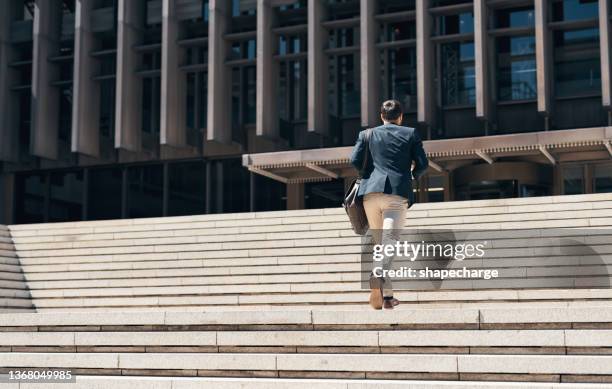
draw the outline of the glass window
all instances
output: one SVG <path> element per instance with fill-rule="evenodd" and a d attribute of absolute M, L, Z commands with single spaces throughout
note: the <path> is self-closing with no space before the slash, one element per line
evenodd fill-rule
<path fill-rule="evenodd" d="M 59 121 L 58 136 L 60 140 L 64 141 L 69 142 L 71 138 L 72 110 L 72 86 L 60 89 L 59 112 Z"/>
<path fill-rule="evenodd" d="M 331 180 L 333 181 L 318 183 L 306 183 L 304 188 L 305 200 L 305 209 L 328 208 L 336 208 L 341 204 L 344 196 L 344 184 L 343 180 Z"/>
<path fill-rule="evenodd" d="M 122 214 L 122 172 L 121 168 L 102 168 L 100 169 L 91 169 L 89 173 L 88 186 L 88 213 L 87 211 L 88 220 L 93 220 L 116 219 L 121 218 Z"/>
<path fill-rule="evenodd" d="M 386 13 L 390 13 L 397 12 L 414 10 L 416 4 L 415 0 L 380 0 L 376 2 L 379 3 L 379 13 L 383 14 Z"/>
<path fill-rule="evenodd" d="M 528 36 L 524 37 L 501 37 L 497 39 L 498 61 L 498 97 L 500 101 L 536 99 L 537 95 L 536 66 L 535 55 L 535 40 L 533 36 Z"/>
<path fill-rule="evenodd" d="M 72 221 L 77 221 L 82 219 L 83 198 L 83 171 L 77 171 L 75 172 L 54 172 L 50 174 L 50 196 L 49 221 L 53 222 Z"/>
<path fill-rule="evenodd" d="M 612 164 L 602 164 L 600 165 L 595 165 L 593 172 L 593 193 L 612 193 Z"/>
<path fill-rule="evenodd" d="M 142 98 L 142 129 L 145 133 L 158 134 L 160 130 L 160 103 L 161 99 L 160 90 L 160 77 L 147 77 L 143 79 Z"/>
<path fill-rule="evenodd" d="M 337 57 L 338 65 L 338 71 L 340 107 L 340 116 L 346 116 L 359 115 L 360 111 L 360 93 L 358 61 L 355 55 L 343 55 Z"/>
<path fill-rule="evenodd" d="M 16 219 L 17 223 L 37 223 L 44 222 L 46 187 L 46 176 L 42 174 L 35 174 L 31 175 L 16 175 Z"/>
<path fill-rule="evenodd" d="M 568 166 L 563 169 L 563 194 L 567 195 L 576 194 L 581 194 L 585 193 L 584 184 L 584 166 Z"/>
<path fill-rule="evenodd" d="M 115 111 L 115 79 L 111 79 L 107 80 L 101 80 L 100 85 L 100 120 L 99 124 L 100 134 L 105 137 L 112 139 L 114 139 L 114 129 L 115 125 L 114 121 Z"/>
<path fill-rule="evenodd" d="M 232 0 L 232 17 L 243 16 L 251 16 L 256 14 L 256 2 L 251 0 Z"/>
<path fill-rule="evenodd" d="M 439 35 L 450 35 L 455 34 L 474 33 L 474 27 L 473 12 L 466 12 L 461 14 L 449 15 L 443 15 L 438 18 L 439 28 L 438 26 Z"/>
<path fill-rule="evenodd" d="M 330 31 L 329 36 L 329 48 L 351 47 L 359 45 L 359 28 L 338 28 Z"/>
<path fill-rule="evenodd" d="M 589 19 L 598 18 L 598 0 L 562 0 L 553 2 L 552 13 L 553 21 L 567 21 Z"/>
<path fill-rule="evenodd" d="M 127 217 L 131 218 L 150 217 L 162 216 L 163 212 L 163 165 L 146 165 L 148 166 L 132 167 L 128 168 L 127 181 Z"/>
<path fill-rule="evenodd" d="M 412 21 L 404 21 L 400 22 L 396 22 L 387 24 L 386 29 L 387 35 L 385 41 L 390 42 L 404 40 L 412 39 L 416 39 L 416 24 Z"/>
<path fill-rule="evenodd" d="M 205 213 L 205 199 L 206 195 L 205 190 L 205 164 L 201 161 L 194 162 L 172 163 L 168 164 L 168 216 L 175 216 L 197 214 L 201 214 Z"/>
<path fill-rule="evenodd" d="M 413 47 L 403 47 L 388 50 L 388 73 L 389 71 L 388 83 L 389 97 L 399 100 L 406 111 L 412 111 L 417 109 L 416 63 L 416 49 Z"/>
<path fill-rule="evenodd" d="M 444 177 L 442 176 L 428 175 L 428 179 L 427 200 L 429 202 L 444 202 Z"/>
<path fill-rule="evenodd" d="M 475 102 L 475 79 L 474 56 L 474 43 L 466 43 L 454 42 L 441 45 L 443 77 L 443 105 L 473 105 Z"/>
<path fill-rule="evenodd" d="M 234 60 L 239 59 L 256 59 L 256 40 L 254 39 L 238 42 L 233 42 L 230 55 L 230 59 Z"/>
<path fill-rule="evenodd" d="M 597 28 L 567 31 L 556 31 L 554 35 L 555 54 L 554 89 L 556 96 L 562 97 L 593 93 L 600 93 L 601 85 L 601 75 L 599 47 L 599 33 Z"/>
<path fill-rule="evenodd" d="M 523 8 L 513 8 L 497 10 L 495 13 L 495 28 L 535 27 L 534 11 L 532 7 L 527 7 Z"/>

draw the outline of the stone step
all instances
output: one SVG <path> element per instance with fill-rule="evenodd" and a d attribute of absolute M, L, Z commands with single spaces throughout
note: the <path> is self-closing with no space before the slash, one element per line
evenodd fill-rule
<path fill-rule="evenodd" d="M 283 216 L 266 219 L 250 217 L 209 221 L 191 221 L 179 223 L 173 223 L 171 217 L 159 223 L 150 223 L 142 224 L 142 218 L 140 223 L 128 221 L 119 225 L 105 225 L 101 223 L 97 225 L 90 226 L 85 222 L 79 222 L 70 226 L 63 226 L 61 222 L 53 225 L 41 224 L 28 225 L 27 229 L 11 226 L 11 235 L 15 242 L 23 243 L 23 237 L 35 237 L 40 238 L 65 235 L 100 234 L 113 234 L 129 232 L 139 232 L 155 230 L 173 230 L 216 229 L 215 234 L 228 234 L 256 232 L 268 232 L 294 230 L 312 230 L 308 226 L 312 225 L 320 227 L 319 229 L 330 229 L 328 225 L 338 226 L 342 225 L 348 226 L 347 216 L 340 211 L 333 214 L 325 214 L 295 217 L 288 213 Z M 588 206 L 581 210 L 573 209 L 567 209 L 557 206 L 551 207 L 549 211 L 535 210 L 527 212 L 509 208 L 499 209 L 498 213 L 488 214 L 477 208 L 464 207 L 472 209 L 467 214 L 455 216 L 436 215 L 412 209 L 408 212 L 407 219 L 414 225 L 425 226 L 456 225 L 491 224 L 503 222 L 505 228 L 521 228 L 517 223 L 524 225 L 526 221 L 533 223 L 555 220 L 562 220 L 564 225 L 571 222 L 571 219 L 607 219 L 612 213 L 612 201 L 608 201 L 605 207 L 601 206 L 594 209 Z M 543 224 L 546 226 L 559 227 L 559 222 L 555 224 Z M 522 228 L 531 228 L 527 225 Z"/>
<path fill-rule="evenodd" d="M 559 325 L 556 329 L 567 329 L 588 328 L 589 324 L 606 326 L 612 323 L 612 303 L 607 305 L 591 306 L 564 306 L 539 304 L 535 306 L 514 306 L 491 308 L 485 306 L 415 309 L 401 305 L 396 310 L 383 312 L 370 310 L 345 310 L 335 307 L 331 309 L 272 310 L 250 309 L 237 310 L 201 311 L 186 312 L 178 311 L 125 312 L 119 311 L 110 313 L 102 312 L 39 313 L 29 314 L 7 314 L 2 316 L 0 327 L 39 327 L 70 326 L 74 327 L 103 326 L 236 326 L 248 325 L 286 326 L 286 329 L 298 327 L 305 329 L 370 329 L 375 327 L 400 329 L 422 324 L 461 324 L 476 330 L 505 325 L 514 326 L 526 324 L 555 324 Z"/>
<path fill-rule="evenodd" d="M 176 223 L 198 221 L 220 221 L 242 219 L 280 218 L 284 217 L 295 218 L 305 216 L 340 215 L 344 212 L 341 208 L 337 209 L 285 211 L 227 214 L 186 216 L 167 218 L 153 218 L 139 219 L 135 221 L 129 220 L 113 220 L 82 222 L 51 223 L 35 225 L 12 225 L 10 229 L 14 231 L 33 230 L 38 230 L 42 227 L 64 228 L 68 227 L 109 226 L 120 226 L 140 224 L 153 225 L 161 223 Z M 469 209 L 478 210 L 477 213 L 483 213 L 481 208 L 500 207 L 499 212 L 514 206 L 523 207 L 531 205 L 531 208 L 526 207 L 524 211 L 538 211 L 547 210 L 546 206 L 551 206 L 551 209 L 559 209 L 565 207 L 581 207 L 585 204 L 598 204 L 612 201 L 610 194 L 596 194 L 592 195 L 562 196 L 556 196 L 509 199 L 471 201 Z M 464 202 L 448 202 L 446 203 L 435 203 L 417 204 L 411 208 L 411 212 L 418 212 L 438 210 L 466 209 Z"/>
<path fill-rule="evenodd" d="M 174 294 L 164 294 L 152 288 L 150 295 L 139 295 L 109 296 L 105 295 L 88 297 L 70 297 L 74 292 L 66 291 L 67 296 L 60 298 L 37 298 L 36 305 L 39 309 L 50 308 L 79 308 L 140 307 L 197 306 L 208 307 L 233 305 L 250 306 L 275 305 L 280 309 L 287 305 L 308 304 L 314 305 L 329 304 L 355 304 L 367 306 L 369 292 L 361 290 L 338 293 L 309 293 L 305 292 L 244 294 L 243 293 L 225 294 L 202 293 L 180 295 L 177 290 Z M 470 293 L 450 295 L 443 292 L 439 294 L 419 295 L 409 291 L 396 290 L 395 296 L 407 305 L 446 302 L 463 302 L 462 306 L 471 301 L 482 302 L 488 302 L 492 300 L 491 295 L 486 293 Z M 517 301 L 542 300 L 550 299 L 571 301 L 580 298 L 576 296 L 560 297 L 534 294 L 526 298 L 522 295 Z M 600 299 L 592 302 L 603 301 L 607 302 L 606 297 L 594 294 L 586 297 L 592 299 Z M 497 297 L 500 301 L 504 301 L 502 297 Z M 36 291 L 30 292 L 36 296 Z"/>
<path fill-rule="evenodd" d="M 76 375 L 75 382 L 63 383 L 53 383 L 52 388 L 57 389 L 198 389 L 206 388 L 223 389 L 609 389 L 609 385 L 603 384 L 553 383 L 517 382 L 440 381 L 425 381 L 411 380 L 405 381 L 393 380 L 331 379 L 239 378 L 193 377 L 159 377 L 141 376 L 137 377 L 119 376 L 88 376 Z M 35 383 L 19 383 L 19 389 L 39 389 L 41 384 Z M 6 389 L 18 389 L 18 384 L 4 384 Z"/>
<path fill-rule="evenodd" d="M 97 372 L 120 371 L 122 375 L 136 374 L 140 371 L 145 372 L 163 371 L 177 376 L 193 374 L 219 376 L 227 375 L 249 377 L 260 372 L 273 377 L 302 377 L 321 378 L 345 376 L 348 372 L 352 378 L 391 378 L 408 373 L 418 373 L 421 378 L 441 378 L 458 380 L 460 375 L 480 376 L 493 375 L 506 380 L 559 381 L 574 380 L 580 382 L 592 380 L 596 375 L 600 382 L 612 382 L 612 356 L 572 355 L 490 355 L 416 354 L 340 354 L 224 353 L 12 353 L 0 353 L 0 365 L 9 368 L 37 368 L 90 369 Z"/>
<path fill-rule="evenodd" d="M 612 347 L 612 330 L 423 330 L 365 331 L 361 330 L 349 331 L 301 331 L 150 331 L 92 332 L 0 332 L 0 344 L 7 347 L 44 347 L 48 346 L 63 347 L 83 347 L 77 352 L 86 352 L 87 347 L 175 347 L 209 347 L 209 352 L 217 352 L 211 347 L 221 347 L 227 350 L 231 347 L 247 348 L 252 347 L 326 347 L 326 352 L 343 353 L 346 347 L 371 348 L 365 352 L 393 352 L 416 353 L 408 348 L 418 348 L 422 353 L 427 347 L 460 348 L 510 347 L 517 348 L 535 347 L 562 348 L 589 348 L 589 352 L 597 352 L 593 349 Z M 459 349 L 451 353 L 485 353 L 492 351 L 480 349 L 472 350 Z M 230 352 L 240 352 L 239 348 Z M 296 350 L 302 352 L 309 350 Z M 222 348 L 218 352 L 224 352 Z"/>

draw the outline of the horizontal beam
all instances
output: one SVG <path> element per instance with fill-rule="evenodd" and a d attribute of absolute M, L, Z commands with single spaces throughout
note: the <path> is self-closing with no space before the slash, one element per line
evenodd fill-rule
<path fill-rule="evenodd" d="M 318 165 L 311 163 L 307 163 L 306 162 L 305 167 L 319 173 L 332 178 L 335 179 L 339 178 L 338 174 L 328 169 L 322 167 Z"/>
<path fill-rule="evenodd" d="M 253 167 L 249 167 L 248 170 L 252 172 L 272 179 L 281 182 L 285 184 L 289 184 L 289 179 L 285 177 L 279 175 L 265 170 Z"/>

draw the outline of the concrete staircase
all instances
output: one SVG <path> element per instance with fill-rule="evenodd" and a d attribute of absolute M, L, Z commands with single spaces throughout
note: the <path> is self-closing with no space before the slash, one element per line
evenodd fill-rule
<path fill-rule="evenodd" d="M 488 232 L 492 248 L 482 265 L 509 269 L 498 289 L 471 289 L 488 285 L 459 285 L 463 290 L 397 291 L 402 303 L 395 311 L 373 311 L 366 305 L 368 292 L 361 289 L 360 240 L 351 234 L 344 213 L 337 209 L 9 226 L 37 312 L 0 314 L 0 373 L 17 368 L 68 368 L 77 376 L 77 383 L 54 384 L 56 388 L 196 388 L 570 388 L 612 388 L 612 292 L 607 271 L 612 260 L 612 194 L 426 204 L 416 204 L 409 213 L 407 222 L 424 229 L 470 229 Z M 578 263 L 572 247 L 531 247 L 525 236 L 560 236 L 563 231 L 588 246 L 594 253 Z M 584 288 L 551 288 L 548 278 L 573 280 L 567 286 Z M 578 285 L 573 275 L 586 275 Z"/>
<path fill-rule="evenodd" d="M 0 224 L 0 312 L 9 312 L 32 311 L 34 310 L 22 270 L 8 228 Z"/>

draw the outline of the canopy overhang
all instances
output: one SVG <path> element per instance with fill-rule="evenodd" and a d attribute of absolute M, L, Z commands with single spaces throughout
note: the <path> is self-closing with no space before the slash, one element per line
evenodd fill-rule
<path fill-rule="evenodd" d="M 612 158 L 612 126 L 591 128 L 500 135 L 466 138 L 424 141 L 424 147 L 430 162 L 430 170 L 444 172 L 478 161 L 484 161 L 491 164 L 499 160 L 526 160 L 550 164 L 562 162 Z M 243 155 L 243 165 L 253 172 L 287 184 L 324 181 L 346 177 L 354 177 L 357 173 L 350 163 L 350 156 L 353 146 L 341 147 L 273 152 Z"/>

